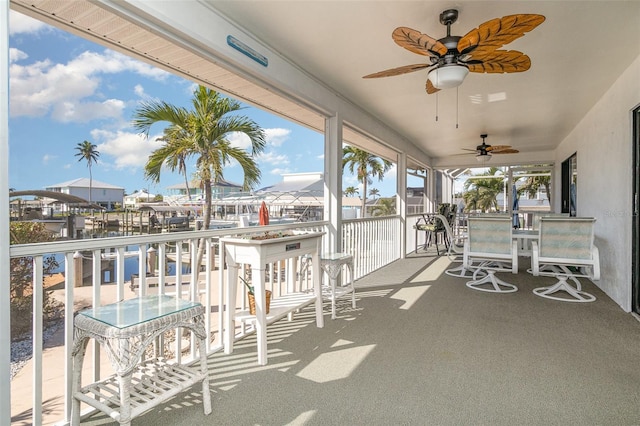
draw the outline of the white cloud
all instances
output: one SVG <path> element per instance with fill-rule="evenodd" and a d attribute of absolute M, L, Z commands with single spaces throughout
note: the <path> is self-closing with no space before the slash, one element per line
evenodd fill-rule
<path fill-rule="evenodd" d="M 142 85 L 138 84 L 136 84 L 134 88 L 134 93 L 137 95 L 142 98 L 145 98 L 149 95 L 146 95 L 145 91 Z"/>
<path fill-rule="evenodd" d="M 42 159 L 42 163 L 45 165 L 46 165 L 51 161 L 59 157 L 56 155 L 49 154 L 45 154 Z"/>
<path fill-rule="evenodd" d="M 249 137 L 245 134 L 240 132 L 233 132 L 226 137 L 232 147 L 234 147 L 247 150 L 251 148 L 251 141 Z"/>
<path fill-rule="evenodd" d="M 269 152 L 263 153 L 258 157 L 258 163 L 265 163 L 273 165 L 286 165 L 290 163 L 288 156 L 284 154 L 280 154 L 273 152 Z"/>
<path fill-rule="evenodd" d="M 265 139 L 268 145 L 276 147 L 281 146 L 284 141 L 286 141 L 291 133 L 291 129 L 277 128 L 268 128 L 264 129 L 265 134 Z"/>
<path fill-rule="evenodd" d="M 287 140 L 291 132 L 291 129 L 277 128 L 266 128 L 268 129 L 263 129 L 265 133 L 265 138 L 266 144 L 275 147 L 281 146 L 283 142 Z M 251 140 L 246 134 L 239 132 L 233 132 L 227 136 L 227 140 L 230 142 L 231 146 L 247 150 L 251 150 Z"/>
<path fill-rule="evenodd" d="M 12 116 L 43 116 L 51 113 L 53 119 L 65 122 L 76 121 L 83 122 L 97 117 L 104 118 L 120 117 L 125 102 L 116 99 L 104 100 L 95 98 L 100 96 L 99 90 L 101 82 L 100 75 L 129 71 L 148 77 L 160 80 L 166 78 L 169 74 L 163 71 L 132 59 L 118 53 L 107 50 L 101 53 L 87 51 L 65 64 L 56 64 L 48 60 L 34 62 L 30 64 L 21 64 L 28 57 L 16 49 L 11 55 L 13 59 L 10 68 L 10 111 Z"/>
<path fill-rule="evenodd" d="M 195 91 L 198 89 L 199 85 L 196 83 L 192 83 L 185 86 L 185 94 L 190 98 L 192 98 Z"/>
<path fill-rule="evenodd" d="M 91 132 L 93 139 L 100 142 L 96 144 L 102 160 L 106 160 L 104 156 L 112 156 L 115 160 L 113 167 L 118 170 L 129 169 L 135 169 L 143 167 L 146 163 L 151 152 L 159 147 L 161 143 L 155 140 L 161 135 L 152 136 L 147 139 L 140 134 L 120 131 L 113 132 L 97 129 Z"/>
<path fill-rule="evenodd" d="M 15 61 L 23 60 L 28 58 L 28 54 L 16 48 L 10 48 L 9 51 L 9 59 L 10 63 L 17 62 Z"/>
<path fill-rule="evenodd" d="M 270 171 L 270 174 L 279 176 L 283 174 L 286 174 L 291 172 L 290 169 L 286 168 L 275 168 Z"/>
<path fill-rule="evenodd" d="M 41 21 L 32 18 L 14 11 L 10 9 L 9 20 L 9 35 L 14 36 L 18 34 L 29 33 L 37 33 L 44 30 L 49 30 L 51 27 Z"/>
<path fill-rule="evenodd" d="M 101 53 L 89 51 L 84 52 L 74 59 L 68 62 L 66 67 L 73 72 L 89 76 L 90 75 L 103 73 L 106 74 L 113 74 L 128 71 L 161 81 L 167 78 L 169 74 L 161 69 L 156 68 L 114 51 L 109 50 L 105 50 Z"/>
<path fill-rule="evenodd" d="M 385 180 L 387 179 L 396 178 L 397 176 L 397 165 L 394 163 L 393 163 L 389 170 L 384 174 L 384 178 Z"/>
<path fill-rule="evenodd" d="M 69 169 L 71 168 L 71 164 L 68 163 L 64 165 L 63 168 L 64 169 Z"/>
<path fill-rule="evenodd" d="M 95 119 L 99 119 L 120 118 L 125 107 L 125 102 L 115 99 L 110 99 L 103 102 L 88 102 L 74 103 L 69 101 L 56 104 L 51 113 L 51 117 L 55 120 L 61 122 L 88 122 Z"/>

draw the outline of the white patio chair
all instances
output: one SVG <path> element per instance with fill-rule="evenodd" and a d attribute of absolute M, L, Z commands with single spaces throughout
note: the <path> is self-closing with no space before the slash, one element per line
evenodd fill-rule
<path fill-rule="evenodd" d="M 569 213 L 558 213 L 542 212 L 540 213 L 534 213 L 533 218 L 532 228 L 533 230 L 537 230 L 539 229 L 540 219 L 543 217 L 551 217 L 563 219 L 567 219 L 570 218 Z"/>
<path fill-rule="evenodd" d="M 435 217 L 439 219 L 443 225 L 446 233 L 445 237 L 447 242 L 447 255 L 452 263 L 462 263 L 464 250 L 464 239 L 466 239 L 466 235 L 457 237 L 455 236 L 450 224 L 443 215 L 435 215 Z M 461 264 L 460 266 L 446 270 L 445 271 L 446 274 L 454 277 L 463 278 L 473 278 L 473 274 L 474 272 L 472 268 L 468 268 Z M 484 271 L 480 271 L 481 276 L 487 275 Z"/>
<path fill-rule="evenodd" d="M 566 218 L 540 217 L 539 241 L 532 241 L 532 256 L 530 272 L 535 276 L 552 276 L 557 278 L 558 282 L 552 286 L 535 288 L 532 292 L 539 296 L 554 300 L 569 302 L 590 302 L 596 300 L 595 296 L 582 290 L 579 277 L 586 278 L 596 281 L 600 279 L 599 253 L 598 249 L 594 244 L 594 236 L 595 218 Z M 568 280 L 572 281 L 574 285 L 569 284 Z"/>
<path fill-rule="evenodd" d="M 474 270 L 474 279 L 465 283 L 469 287 L 476 290 L 498 293 L 508 293 L 518 291 L 517 287 L 496 277 L 495 272 L 510 272 L 514 274 L 518 273 L 518 262 L 517 241 L 512 238 L 512 218 L 506 215 L 502 217 L 487 217 L 481 216 L 468 218 L 468 236 L 464 246 L 463 259 L 463 267 Z M 477 273 L 484 270 L 488 274 L 483 278 L 477 279 Z"/>

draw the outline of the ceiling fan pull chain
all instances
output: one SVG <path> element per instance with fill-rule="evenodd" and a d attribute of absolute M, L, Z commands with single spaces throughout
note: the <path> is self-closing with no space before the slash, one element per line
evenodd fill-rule
<path fill-rule="evenodd" d="M 438 94 L 436 91 L 436 111 L 435 120 L 437 123 L 438 119 Z"/>
<path fill-rule="evenodd" d="M 458 113 L 459 109 L 458 105 L 459 99 L 459 90 L 457 86 L 456 89 L 456 129 L 458 129 Z"/>

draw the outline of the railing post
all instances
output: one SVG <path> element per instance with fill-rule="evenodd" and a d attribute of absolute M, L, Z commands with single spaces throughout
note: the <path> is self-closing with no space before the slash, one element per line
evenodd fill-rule
<path fill-rule="evenodd" d="M 149 273 L 154 274 L 155 274 L 156 266 L 157 255 L 157 251 L 152 245 L 147 251 L 147 269 Z"/>
<path fill-rule="evenodd" d="M 74 287 L 83 287 L 83 258 L 82 254 L 78 251 L 76 251 L 73 256 L 74 280 Z"/>

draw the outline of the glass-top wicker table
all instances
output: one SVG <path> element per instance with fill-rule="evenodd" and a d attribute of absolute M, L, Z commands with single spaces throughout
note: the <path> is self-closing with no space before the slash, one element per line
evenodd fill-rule
<path fill-rule="evenodd" d="M 351 293 L 352 304 L 352 308 L 356 309 L 355 290 L 353 279 L 353 256 L 347 253 L 337 252 L 328 252 L 320 254 L 320 260 L 321 268 L 326 272 L 329 277 L 330 282 L 328 296 L 331 302 L 331 318 L 336 319 L 336 299 Z M 337 278 L 342 274 L 343 266 L 349 270 L 349 285 L 342 282 L 340 286 L 337 285 Z"/>
<path fill-rule="evenodd" d="M 72 426 L 80 423 L 80 401 L 102 411 L 123 425 L 129 425 L 132 419 L 201 381 L 203 388 L 202 396 L 205 415 L 211 413 L 211 403 L 206 358 L 206 333 L 204 325 L 204 309 L 202 305 L 166 295 L 141 297 L 81 311 L 74 319 L 73 376 Z M 142 361 L 146 348 L 165 332 L 179 327 L 187 328 L 195 334 L 198 344 L 200 369 L 169 362 L 158 355 L 158 347 L 154 358 Z M 82 365 L 87 344 L 90 338 L 95 339 L 105 350 L 116 374 L 81 388 Z"/>

